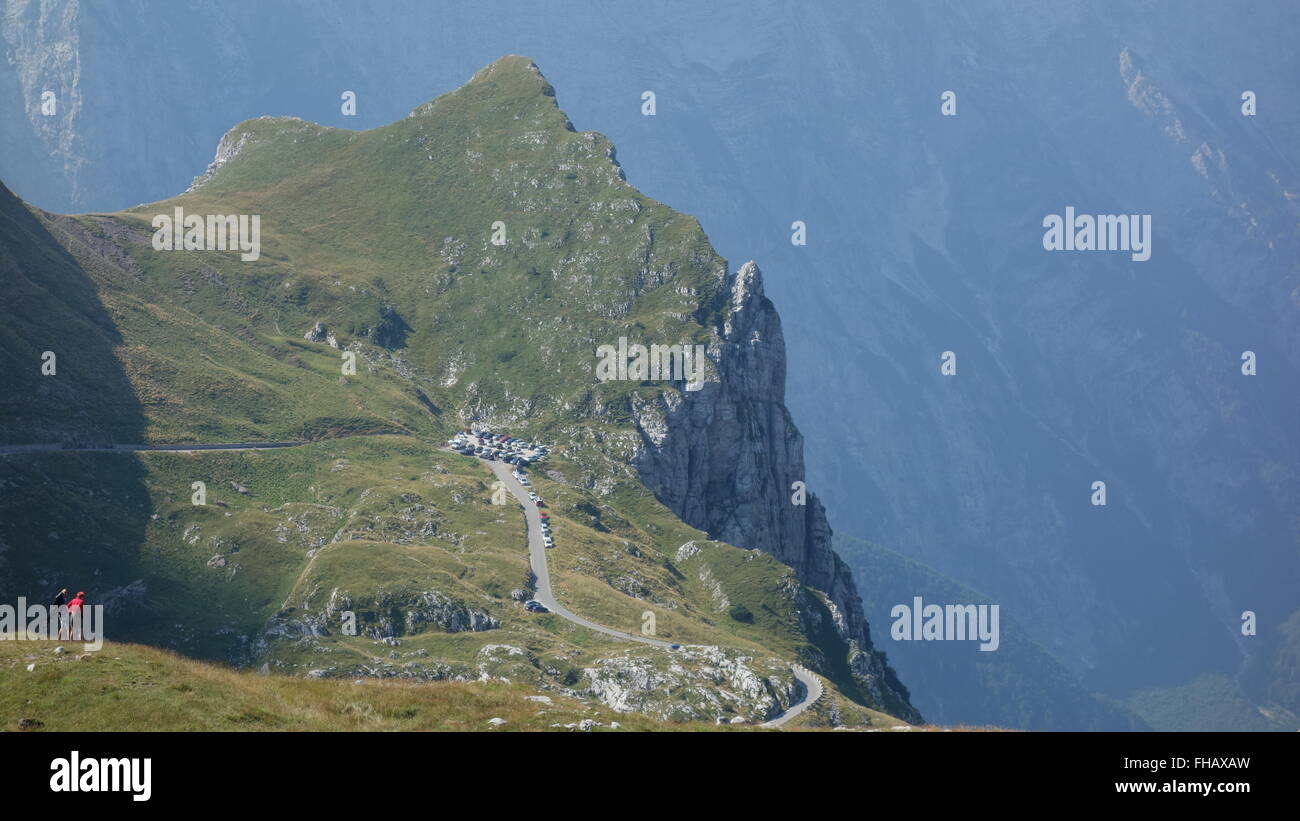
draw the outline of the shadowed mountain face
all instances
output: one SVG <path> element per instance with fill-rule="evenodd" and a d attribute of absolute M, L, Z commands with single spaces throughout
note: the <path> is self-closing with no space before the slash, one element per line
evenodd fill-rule
<path fill-rule="evenodd" d="M 121 272 L 113 269 L 112 259 L 94 252 L 76 221 L 32 212 L 0 183 L 0 289 L 4 294 L 4 321 L 0 330 L 0 442 L 4 444 L 138 442 L 144 439 L 145 411 L 118 356 L 123 340 L 102 293 Z M 94 590 L 94 601 L 114 612 L 141 574 L 143 530 L 153 508 L 144 480 L 144 469 L 132 455 L 58 454 L 5 456 L 0 462 L 0 599 L 11 602 L 24 595 L 33 603 L 45 604 L 61 588 Z M 135 627 L 130 615 L 119 623 L 125 636 Z"/>
<path fill-rule="evenodd" d="M 0 183 L 0 281 L 5 293 L 5 321 L 0 329 L 0 351 L 3 356 L 3 389 L 0 393 L 0 440 L 7 444 L 77 441 L 140 441 L 143 427 L 142 411 L 114 351 L 123 341 L 98 292 L 112 274 L 110 262 L 90 253 L 76 222 L 50 215 L 48 221 L 41 220 Z"/>
<path fill-rule="evenodd" d="M 459 10 L 400 7 L 379 22 L 347 7 L 273 8 L 250 24 L 236 11 L 202 9 L 217 37 L 197 32 L 184 14 L 168 15 L 145 33 L 135 5 L 10 4 L 4 35 L 12 69 L 0 72 L 0 100 L 29 116 L 4 121 L 0 176 L 43 207 L 113 209 L 175 194 L 205 167 L 228 123 L 272 110 L 351 128 L 385 124 L 504 52 L 526 51 L 545 66 L 576 123 L 609 133 L 640 188 L 704 219 L 713 244 L 724 256 L 762 260 L 767 294 L 781 307 L 788 358 L 788 404 L 806 436 L 807 479 L 837 530 L 881 544 L 1001 603 L 1020 628 L 1082 684 L 1115 697 L 1185 684 L 1204 673 L 1287 669 L 1272 652 L 1300 605 L 1296 518 L 1300 347 L 1295 89 L 1297 10 L 1288 4 L 1148 3 L 1120 9 L 1099 1 L 1033 5 L 1009 2 L 847 3 L 810 10 L 775 4 L 727 11 L 683 3 L 651 22 L 629 4 Z M 1137 263 L 1124 254 L 1045 253 L 1041 220 L 1072 205 L 1082 213 L 1151 214 L 1152 259 Z M 156 107 L 178 76 L 226 77 L 200 104 Z M 1300 706 L 1272 694 L 1292 691 L 1250 674 L 1239 683 L 1258 705 Z M 899 644 L 890 656 L 942 689 L 921 646 Z M 127 87 L 114 79 L 129 70 L 120 42 L 152 69 Z M 38 113 L 43 87 L 61 89 L 58 116 Z M 358 117 L 340 116 L 339 94 L 358 91 Z M 808 223 L 808 246 L 789 244 L 791 221 Z M 369 328 L 384 305 L 378 297 L 365 316 L 339 318 Z M 939 375 L 941 352 L 957 353 L 957 376 Z M 1245 610 L 1258 614 L 1260 636 L 1240 634 Z M 940 94 L 955 91 L 957 116 L 940 116 Z M 1107 506 L 1090 504 L 1092 482 L 1107 482 Z M 1258 376 L 1241 375 L 1241 353 L 1256 353 Z M 1026 671 L 1017 654 L 979 662 Z M 642 91 L 657 93 L 656 116 L 641 115 Z M 1242 91 L 1255 92 L 1259 114 L 1242 116 Z M 868 598 L 872 567 L 854 567 Z M 972 717 L 942 710 L 928 717 L 955 722 Z M 933 703 L 962 704 L 954 691 Z"/>

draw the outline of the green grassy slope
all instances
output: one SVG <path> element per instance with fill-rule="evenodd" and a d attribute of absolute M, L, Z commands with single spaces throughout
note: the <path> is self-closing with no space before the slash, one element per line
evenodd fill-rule
<path fill-rule="evenodd" d="M 621 335 L 678 342 L 704 340 L 730 308 L 718 295 L 727 269 L 695 221 L 641 195 L 624 181 L 603 136 L 573 131 L 541 74 L 525 58 L 507 57 L 480 72 L 468 85 L 381 129 L 352 133 L 279 117 L 248 120 L 225 137 L 238 151 L 188 194 L 117 214 L 62 217 L 28 208 L 0 189 L 0 285 L 13 297 L 0 333 L 4 445 L 38 442 L 221 442 L 309 438 L 311 445 L 276 451 L 117 454 L 57 453 L 0 456 L 0 595 L 43 597 L 64 584 L 82 588 L 109 608 L 111 636 L 232 663 L 331 676 L 380 675 L 426 679 L 507 678 L 553 689 L 574 688 L 589 668 L 628 645 L 522 609 L 529 574 L 520 509 L 490 504 L 491 476 L 480 463 L 436 448 L 451 431 L 474 419 L 560 445 L 535 482 L 552 506 L 558 547 L 551 552 L 557 594 L 576 613 L 634 633 L 652 612 L 659 638 L 719 646 L 759 667 L 831 655 L 828 636 L 803 634 L 799 611 L 818 605 L 787 568 L 766 555 L 710 541 L 659 504 L 625 463 L 634 439 L 625 409 L 629 395 L 671 390 L 663 384 L 596 383 L 594 348 Z M 155 251 L 150 220 L 179 206 L 191 214 L 259 214 L 262 257 L 245 263 L 236 251 Z M 40 353 L 58 352 L 58 374 L 40 375 Z M 339 629 L 344 609 L 359 617 L 358 636 Z M 845 673 L 827 672 L 848 697 L 858 697 Z M 190 503 L 196 481 L 206 484 L 207 505 Z M 303 338 L 319 322 L 335 342 Z M 496 221 L 506 223 L 506 245 L 490 242 Z M 343 352 L 356 353 L 356 374 L 342 373 Z M 686 561 L 676 557 L 687 541 L 701 549 Z M 730 616 L 742 604 L 753 619 Z"/>
<path fill-rule="evenodd" d="M 552 693 L 542 694 L 522 684 L 445 682 L 429 684 L 368 679 L 351 681 L 280 676 L 233 671 L 144 646 L 110 642 L 97 652 L 87 653 L 74 643 L 38 642 L 0 642 L 0 727 L 5 730 L 102 732 L 107 731 L 540 731 L 567 732 L 586 719 L 600 724 L 591 726 L 593 732 L 664 730 L 708 731 L 733 728 L 709 723 L 659 722 L 634 714 L 618 714 L 606 708 Z M 540 695 L 551 700 L 547 703 L 528 699 Z M 490 724 L 492 718 L 505 719 L 505 725 Z"/>
<path fill-rule="evenodd" d="M 147 235 L 152 217 L 180 206 L 189 213 L 262 214 L 262 259 L 245 264 L 235 254 L 157 253 L 137 244 L 130 249 L 154 287 L 175 292 L 181 267 L 201 264 L 217 271 L 225 288 L 200 284 L 188 301 L 207 315 L 266 334 L 274 327 L 302 332 L 319 320 L 346 342 L 387 342 L 393 355 L 420 377 L 436 405 L 445 401 L 544 427 L 555 419 L 597 421 L 583 409 L 628 393 L 628 385 L 594 384 L 594 346 L 625 334 L 682 341 L 706 339 L 705 323 L 715 321 L 726 306 L 700 303 L 726 274 L 726 263 L 712 250 L 697 221 L 645 197 L 622 180 L 605 137 L 573 131 L 545 80 L 525 58 L 506 57 L 481 72 L 466 86 L 418 109 L 408 118 L 369 132 L 346 132 L 289 119 L 263 118 L 240 124 L 225 139 L 246 144 L 211 179 L 190 193 L 113 217 Z M 493 223 L 505 223 L 506 244 L 492 245 Z"/>

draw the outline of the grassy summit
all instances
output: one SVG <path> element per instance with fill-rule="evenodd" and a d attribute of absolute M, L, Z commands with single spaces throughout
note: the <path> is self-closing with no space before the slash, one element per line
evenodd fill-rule
<path fill-rule="evenodd" d="M 704 339 L 702 322 L 722 306 L 700 305 L 700 293 L 713 293 L 727 269 L 695 221 L 641 195 L 622 179 L 609 142 L 598 133 L 576 133 L 555 102 L 553 90 L 527 58 L 511 56 L 483 69 L 463 88 L 420 107 L 402 121 L 367 132 L 350 132 L 283 118 L 263 118 L 242 123 L 223 139 L 239 152 L 189 194 L 127 212 L 121 218 L 145 229 L 153 215 L 181 205 L 189 213 L 262 213 L 262 260 L 246 264 L 224 254 L 221 271 L 258 309 L 265 334 L 277 327 L 301 332 L 320 320 L 345 344 L 350 340 L 376 342 L 388 308 L 389 332 L 378 342 L 421 376 L 429 396 L 449 395 L 446 401 L 541 425 L 592 396 L 595 345 L 634 328 L 641 335 L 680 342 Z M 175 288 L 175 263 L 150 254 L 152 272 L 161 288 Z M 505 245 L 492 245 L 493 224 L 505 223 Z"/>

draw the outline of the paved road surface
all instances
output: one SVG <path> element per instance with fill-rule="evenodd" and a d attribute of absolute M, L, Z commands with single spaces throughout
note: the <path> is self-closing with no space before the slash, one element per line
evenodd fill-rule
<path fill-rule="evenodd" d="M 537 579 L 537 590 L 534 598 L 556 614 L 572 622 L 605 634 L 662 648 L 670 648 L 670 643 L 640 635 L 618 631 L 590 621 L 567 610 L 555 598 L 550 579 L 546 552 L 541 531 L 541 521 L 538 507 L 528 497 L 528 490 L 511 475 L 511 468 L 499 461 L 488 461 L 487 463 L 495 475 L 523 506 L 527 525 L 530 564 Z"/>
<path fill-rule="evenodd" d="M 496 476 L 524 508 L 527 527 L 530 564 L 537 579 L 537 588 L 534 598 L 556 614 L 572 622 L 605 634 L 662 648 L 670 648 L 670 643 L 640 635 L 618 631 L 590 621 L 568 611 L 556 600 L 549 576 L 549 567 L 542 535 L 539 509 L 528 496 L 528 491 L 512 474 L 512 470 L 506 463 L 488 459 L 487 464 Z M 797 664 L 791 667 L 796 678 L 803 686 L 803 698 L 779 716 L 758 726 L 767 727 L 779 727 L 800 714 L 823 695 L 822 681 L 815 675 Z"/>
<path fill-rule="evenodd" d="M 148 451 L 169 452 L 188 452 L 204 450 L 257 450 L 294 447 L 309 443 L 295 440 L 282 442 L 256 442 L 205 444 L 200 443 L 143 445 L 119 444 L 79 447 L 66 447 L 61 444 L 39 444 L 0 446 L 0 455 L 42 452 L 120 452 L 124 453 Z"/>
<path fill-rule="evenodd" d="M 781 715 L 758 726 L 767 727 L 779 727 L 800 714 L 822 697 L 824 691 L 820 678 L 800 665 L 792 665 L 793 676 L 804 685 L 804 697 Z"/>

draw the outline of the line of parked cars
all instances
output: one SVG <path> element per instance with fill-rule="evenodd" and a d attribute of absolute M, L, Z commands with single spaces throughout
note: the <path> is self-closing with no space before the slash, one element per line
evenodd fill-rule
<path fill-rule="evenodd" d="M 529 489 L 528 495 L 530 500 L 538 506 L 544 546 L 549 549 L 554 547 L 554 543 L 550 528 L 549 513 L 542 508 L 546 507 L 545 503 L 534 490 Z M 526 487 L 530 488 L 531 484 L 521 468 L 516 468 L 512 475 Z"/>
<path fill-rule="evenodd" d="M 539 511 L 541 518 L 541 530 L 545 549 L 553 548 L 554 544 L 550 528 L 549 515 L 546 511 Z"/>
<path fill-rule="evenodd" d="M 491 431 L 470 427 L 463 430 L 447 442 L 448 446 L 460 453 L 490 460 L 498 460 L 515 465 L 511 475 L 529 490 L 528 496 L 539 509 L 547 507 L 545 503 L 531 487 L 531 483 L 524 471 L 526 467 L 546 457 L 550 450 L 544 445 Z M 554 548 L 554 543 L 550 528 L 549 515 L 545 510 L 540 510 L 542 536 L 545 548 Z"/>
<path fill-rule="evenodd" d="M 474 428 L 466 428 L 447 442 L 448 446 L 460 453 L 490 460 L 498 460 L 521 467 L 525 467 L 542 459 L 549 453 L 549 449 L 544 445 L 491 431 Z"/>

